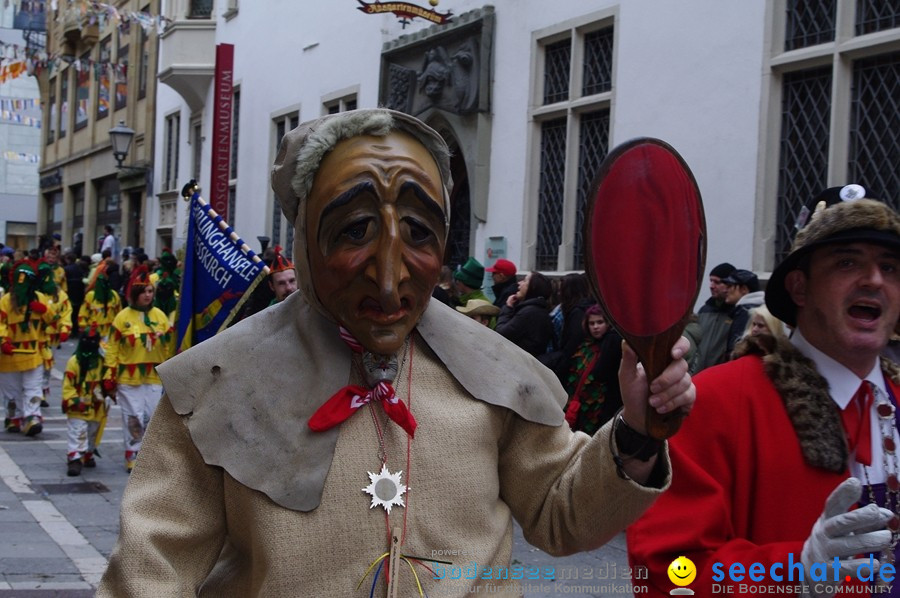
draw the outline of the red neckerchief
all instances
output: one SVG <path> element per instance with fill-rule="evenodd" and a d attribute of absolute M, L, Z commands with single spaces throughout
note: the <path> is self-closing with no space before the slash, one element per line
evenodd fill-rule
<path fill-rule="evenodd" d="M 308 427 L 315 432 L 325 431 L 345 421 L 365 405 L 374 401 L 381 404 L 388 417 L 404 429 L 413 438 L 417 423 L 412 414 L 396 394 L 390 382 L 382 381 L 370 389 L 357 385 L 347 385 L 339 390 L 321 406 L 316 411 L 308 421 Z M 340 332 L 341 337 L 355 353 L 363 353 L 363 346 L 342 326 Z"/>

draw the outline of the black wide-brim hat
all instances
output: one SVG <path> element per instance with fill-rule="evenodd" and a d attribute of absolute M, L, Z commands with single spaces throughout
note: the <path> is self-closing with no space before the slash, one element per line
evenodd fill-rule
<path fill-rule="evenodd" d="M 900 249 L 900 217 L 893 209 L 882 202 L 870 199 L 858 199 L 837 203 L 814 215 L 810 224 L 798 232 L 790 254 L 774 269 L 765 291 L 766 305 L 771 313 L 790 326 L 796 326 L 796 306 L 786 288 L 785 281 L 787 274 L 799 268 L 803 259 L 820 246 L 862 242 L 888 246 Z"/>

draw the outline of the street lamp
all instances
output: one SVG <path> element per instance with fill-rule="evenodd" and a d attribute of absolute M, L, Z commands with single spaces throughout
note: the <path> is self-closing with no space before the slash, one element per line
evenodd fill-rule
<path fill-rule="evenodd" d="M 120 170 L 123 166 L 123 162 L 127 156 L 135 131 L 125 125 L 124 121 L 119 120 L 119 124 L 109 130 L 112 147 L 114 157 L 117 161 L 117 166 Z"/>

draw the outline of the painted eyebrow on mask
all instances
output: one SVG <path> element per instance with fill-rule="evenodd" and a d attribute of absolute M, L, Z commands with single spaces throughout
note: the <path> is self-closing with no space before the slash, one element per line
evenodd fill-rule
<path fill-rule="evenodd" d="M 418 200 L 431 212 L 438 217 L 441 222 L 446 222 L 446 214 L 440 205 L 417 183 L 413 181 L 407 181 L 401 185 L 400 194 L 411 191 Z"/>
<path fill-rule="evenodd" d="M 330 201 L 323 209 L 319 219 L 320 223 L 332 212 L 349 203 L 358 196 L 364 193 L 375 193 L 375 188 L 372 182 L 364 181 L 343 192 Z"/>
<path fill-rule="evenodd" d="M 368 181 L 363 181 L 335 197 L 324 207 L 319 219 L 321 223 L 329 214 L 353 201 L 359 195 L 366 193 L 376 194 L 376 189 L 373 183 Z M 446 222 L 446 214 L 439 204 L 417 183 L 413 181 L 407 181 L 401 185 L 399 192 L 401 194 L 411 191 L 416 198 L 431 212 L 443 222 Z"/>

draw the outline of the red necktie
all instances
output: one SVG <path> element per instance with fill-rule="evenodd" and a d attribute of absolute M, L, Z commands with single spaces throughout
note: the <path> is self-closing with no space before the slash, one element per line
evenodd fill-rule
<path fill-rule="evenodd" d="M 871 418 L 871 407 L 874 400 L 874 396 L 871 385 L 868 381 L 863 381 L 856 393 L 842 413 L 842 419 L 848 442 L 848 447 L 851 452 L 856 451 L 856 461 L 867 466 L 871 465 L 872 455 L 870 422 Z"/>
<path fill-rule="evenodd" d="M 315 432 L 325 431 L 345 421 L 367 403 L 374 402 L 380 403 L 388 417 L 403 428 L 413 438 L 417 423 L 405 404 L 397 397 L 390 382 L 378 382 L 371 390 L 357 385 L 347 385 L 339 390 L 321 406 L 316 411 L 308 421 L 308 427 Z M 354 352 L 361 353 L 364 349 L 345 328 L 341 327 L 340 332 L 342 338 Z"/>

